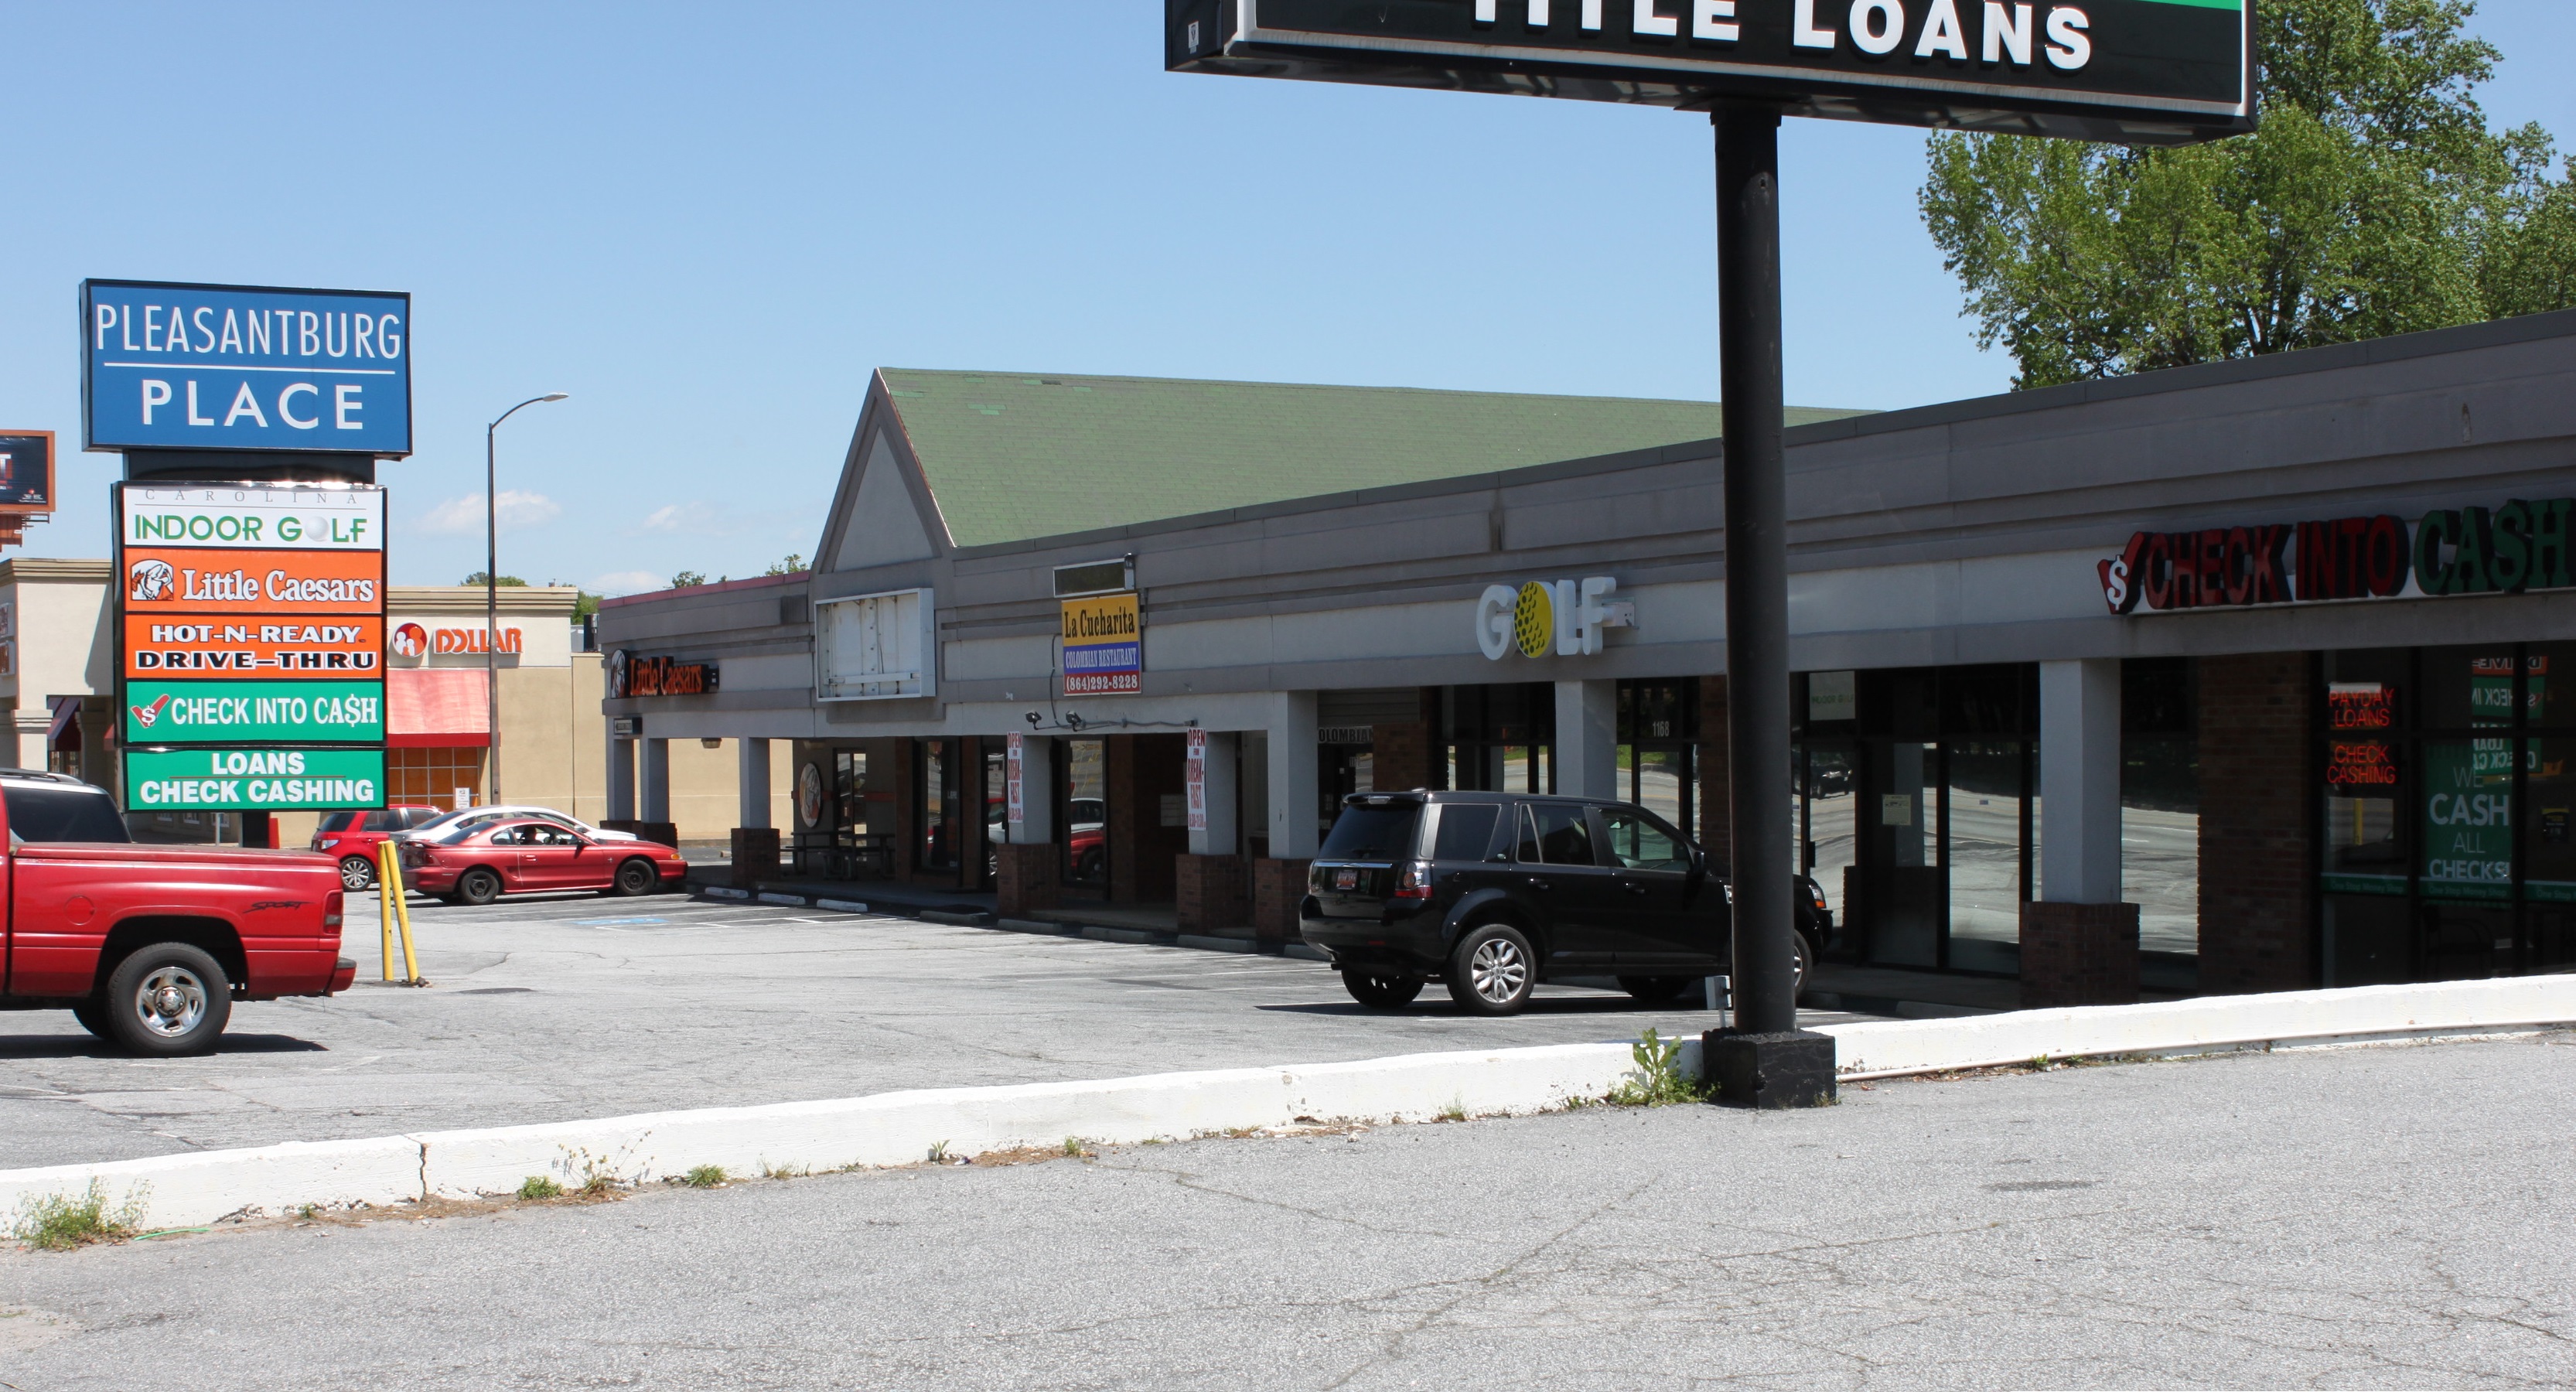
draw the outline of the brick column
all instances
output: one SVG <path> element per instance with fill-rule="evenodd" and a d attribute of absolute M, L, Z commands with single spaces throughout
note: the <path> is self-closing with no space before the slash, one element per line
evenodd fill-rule
<path fill-rule="evenodd" d="M 2310 657 L 2302 652 L 2203 658 L 2198 673 L 2200 990 L 2210 994 L 2310 989 L 2320 980 L 2312 938 L 2314 786 L 2310 747 L 2312 705 Z"/>
<path fill-rule="evenodd" d="M 1425 721 L 1377 723 L 1372 732 L 1373 782 L 1375 791 L 1405 791 L 1432 786 L 1431 727 Z"/>
<path fill-rule="evenodd" d="M 2128 903 L 2091 904 L 2041 900 L 2022 903 L 2020 919 L 2020 1004 L 2024 1009 L 2087 1005 L 2135 1004 L 2139 998 L 2139 905 Z"/>
<path fill-rule="evenodd" d="M 1299 906 L 1305 894 L 1310 859 L 1264 859 L 1254 862 L 1253 924 L 1257 943 L 1269 951 L 1299 940 Z"/>
<path fill-rule="evenodd" d="M 1243 857 L 1229 854 L 1184 854 L 1175 859 L 1176 924 L 1181 932 L 1205 932 L 1212 929 L 1242 927 L 1252 922 L 1248 865 Z"/>
<path fill-rule="evenodd" d="M 1014 843 L 994 846 L 997 862 L 997 913 L 1006 916 L 1025 916 L 1038 910 L 1053 909 L 1060 903 L 1058 864 L 1060 849 L 1052 843 Z"/>

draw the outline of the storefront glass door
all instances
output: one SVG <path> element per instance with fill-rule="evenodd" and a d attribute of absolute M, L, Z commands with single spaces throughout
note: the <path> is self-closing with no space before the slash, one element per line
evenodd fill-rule
<path fill-rule="evenodd" d="M 918 742 L 919 792 L 918 866 L 925 871 L 953 872 L 957 868 L 961 830 L 960 767 L 955 740 L 928 740 Z"/>
<path fill-rule="evenodd" d="M 1060 807 L 1060 824 L 1064 829 L 1062 872 L 1067 885 L 1106 893 L 1109 882 L 1107 783 L 1107 745 L 1105 739 L 1069 739 L 1060 742 L 1063 798 Z"/>
<path fill-rule="evenodd" d="M 2027 746 L 2019 741 L 1955 741 L 1946 749 L 1946 815 L 1948 838 L 1949 967 L 1959 970 L 2010 974 L 2019 972 L 2019 909 L 2028 892 L 2022 848 L 2027 836 Z"/>
<path fill-rule="evenodd" d="M 1949 903 L 1942 855 L 1939 744 L 1919 741 L 1880 741 L 1872 750 L 1874 796 L 1868 802 L 1872 854 L 1864 860 L 1873 872 L 1865 928 L 1869 959 L 1876 964 L 1938 968 Z"/>

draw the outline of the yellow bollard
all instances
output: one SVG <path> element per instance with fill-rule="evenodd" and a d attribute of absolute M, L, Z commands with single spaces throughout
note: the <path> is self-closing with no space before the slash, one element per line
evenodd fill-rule
<path fill-rule="evenodd" d="M 390 887 L 397 884 L 396 854 L 392 841 L 379 842 L 378 853 L 378 882 L 380 902 L 380 929 L 382 965 L 382 980 L 390 985 L 396 980 L 393 971 L 394 933 L 394 905 L 400 890 Z"/>
<path fill-rule="evenodd" d="M 429 985 L 419 974 L 399 864 L 399 851 L 396 843 L 389 839 L 379 843 L 378 876 L 384 939 L 383 944 L 385 981 L 395 982 L 392 972 L 392 955 L 395 932 L 399 931 L 405 972 L 400 984 L 417 987 Z"/>

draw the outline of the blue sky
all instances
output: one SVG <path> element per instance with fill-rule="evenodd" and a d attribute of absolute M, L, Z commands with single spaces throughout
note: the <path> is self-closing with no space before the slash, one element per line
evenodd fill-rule
<path fill-rule="evenodd" d="M 381 470 L 394 492 L 396 581 L 449 584 L 481 566 L 482 425 L 514 401 L 559 389 L 573 400 L 522 411 L 502 436 L 503 571 L 628 592 L 687 569 L 740 576 L 813 545 L 870 369 L 881 364 L 1706 398 L 1716 395 L 1710 146 L 1705 120 L 1649 109 L 1163 74 L 1155 0 L 710 5 L 63 4 L 0 2 L 7 110 L 0 137 L 13 207 L 0 264 L 0 427 L 54 428 L 77 449 L 76 284 L 85 276 L 393 289 L 415 295 L 417 455 Z M 1796 403 L 1888 408 L 2002 391 L 2009 365 L 1980 352 L 1915 210 L 1923 137 L 1912 131 L 1801 121 L 1783 137 L 1788 390 Z M 2551 76 L 2550 56 L 2576 50 L 2576 8 L 2557 0 L 2487 0 L 2477 25 L 2508 55 L 2488 110 L 2576 140 L 2576 84 Z M 66 456 L 61 514 L 25 548 L 37 556 L 105 555 L 112 455 Z"/>

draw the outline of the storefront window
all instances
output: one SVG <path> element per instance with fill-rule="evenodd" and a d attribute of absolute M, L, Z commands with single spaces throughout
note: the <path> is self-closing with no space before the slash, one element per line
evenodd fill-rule
<path fill-rule="evenodd" d="M 863 831 L 869 829 L 866 803 L 868 756 L 865 750 L 842 749 L 835 751 L 832 807 L 833 831 Z"/>
<path fill-rule="evenodd" d="M 1545 683 L 1444 688 L 1440 694 L 1446 787 L 1463 790 L 1545 793 L 1554 791 L 1550 755 L 1554 729 L 1553 689 Z"/>
<path fill-rule="evenodd" d="M 1855 749 L 1842 745 L 1814 745 L 1801 750 L 1804 762 L 1803 803 L 1807 869 L 1823 893 L 1837 925 L 1849 928 L 1847 899 L 1851 868 L 1856 864 L 1858 783 Z"/>
<path fill-rule="evenodd" d="M 1620 796 L 1642 805 L 1688 835 L 1695 833 L 1697 715 L 1699 696 L 1697 680 L 1688 678 L 1657 681 L 1621 681 L 1617 687 L 1617 729 Z"/>
<path fill-rule="evenodd" d="M 2563 968 L 2576 962 L 2576 778 L 2576 695 L 2568 669 L 2576 644 L 2460 646 L 2326 655 L 2323 838 L 2326 979 L 2328 985 L 2463 978 Z"/>
<path fill-rule="evenodd" d="M 432 806 L 451 810 L 465 804 L 458 801 L 460 789 L 470 802 L 482 785 L 485 750 L 480 748 L 455 747 L 451 748 L 396 748 L 387 750 L 386 793 L 389 802 L 397 805 Z"/>
<path fill-rule="evenodd" d="M 2123 664 L 2123 764 L 2121 780 L 2121 872 L 2123 901 L 2139 905 L 2143 980 L 2177 989 L 2192 984 L 2178 977 L 2160 978 L 2159 970 L 2179 972 L 2189 965 L 2176 959 L 2197 955 L 2199 918 L 2199 783 L 2196 693 L 2189 659 L 2133 659 Z"/>
<path fill-rule="evenodd" d="M 2019 970 L 2019 907 L 2025 896 L 2023 815 L 2026 772 L 2023 743 L 2008 741 L 1964 741 L 1952 743 L 1947 753 L 1949 966 L 1962 970 L 2007 973 Z"/>
<path fill-rule="evenodd" d="M 919 866 L 925 870 L 954 870 L 958 864 L 959 840 L 961 833 L 960 768 L 956 741 L 946 740 L 919 741 L 920 797 Z"/>
<path fill-rule="evenodd" d="M 1062 821 L 1065 830 L 1064 873 L 1067 884 L 1105 890 L 1109 884 L 1106 791 L 1106 741 L 1102 739 L 1075 739 L 1062 742 L 1065 796 Z"/>

